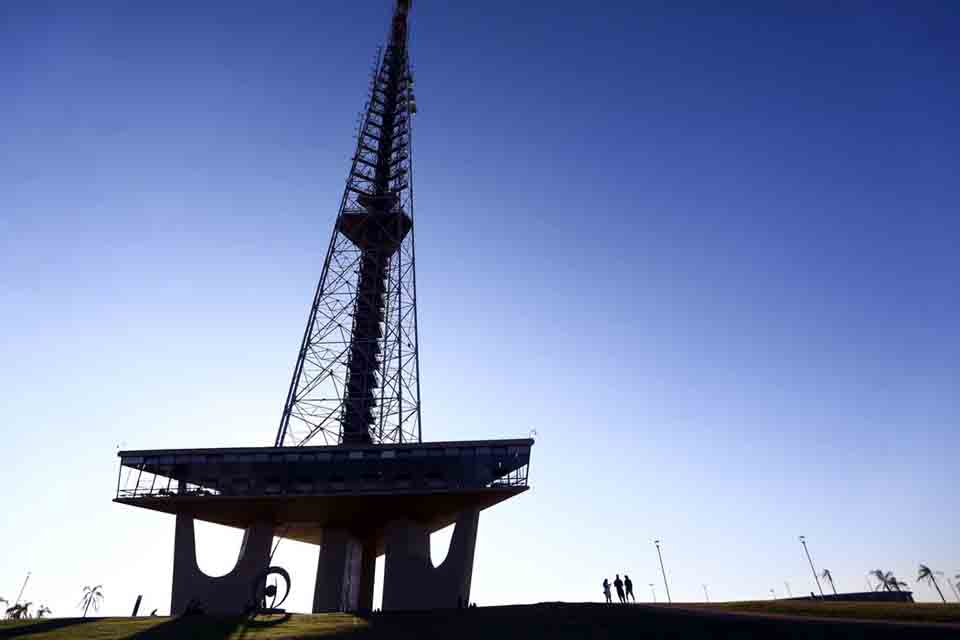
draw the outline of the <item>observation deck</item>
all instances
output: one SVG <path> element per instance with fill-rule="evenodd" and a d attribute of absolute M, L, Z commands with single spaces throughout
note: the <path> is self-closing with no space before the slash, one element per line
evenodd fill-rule
<path fill-rule="evenodd" d="M 461 510 L 472 508 L 484 509 L 527 490 L 532 439 L 399 444 L 121 451 L 115 502 L 175 514 L 186 514 L 201 520 L 244 529 L 265 521 L 274 524 L 278 536 L 319 545 L 323 528 L 340 528 L 379 539 L 388 521 L 410 518 L 435 531 L 453 523 Z"/>

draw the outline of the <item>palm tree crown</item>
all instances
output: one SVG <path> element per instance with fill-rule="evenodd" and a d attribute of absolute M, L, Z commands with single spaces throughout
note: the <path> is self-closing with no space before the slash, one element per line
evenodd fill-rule
<path fill-rule="evenodd" d="M 921 564 L 919 566 L 918 578 L 917 579 L 919 583 L 925 581 L 929 584 L 932 584 L 936 589 L 944 604 L 946 603 L 945 597 L 940 589 L 933 571 L 927 565 Z"/>
<path fill-rule="evenodd" d="M 98 611 L 103 598 L 102 584 L 91 587 L 86 585 L 83 589 L 83 595 L 80 604 L 83 608 L 83 615 L 85 618 L 88 610 L 92 605 L 94 611 Z"/>
<path fill-rule="evenodd" d="M 875 577 L 878 583 L 874 590 L 877 591 L 882 588 L 888 591 L 890 590 L 888 581 L 889 579 L 888 572 L 885 572 L 881 569 L 874 569 L 869 572 L 869 576 Z"/>
<path fill-rule="evenodd" d="M 890 571 L 885 572 L 880 569 L 876 569 L 869 572 L 869 574 L 877 579 L 879 583 L 874 590 L 876 591 L 882 588 L 887 591 L 902 591 L 902 587 L 908 587 L 907 583 L 900 580 Z"/>

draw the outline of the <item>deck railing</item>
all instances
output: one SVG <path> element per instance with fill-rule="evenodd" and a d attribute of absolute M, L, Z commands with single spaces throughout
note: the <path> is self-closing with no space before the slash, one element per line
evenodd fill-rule
<path fill-rule="evenodd" d="M 389 445 L 356 449 L 335 447 L 288 450 L 282 448 L 121 452 L 116 498 L 120 499 L 240 496 L 313 495 L 407 491 L 438 491 L 522 487 L 527 487 L 532 441 L 492 442 L 431 445 Z"/>

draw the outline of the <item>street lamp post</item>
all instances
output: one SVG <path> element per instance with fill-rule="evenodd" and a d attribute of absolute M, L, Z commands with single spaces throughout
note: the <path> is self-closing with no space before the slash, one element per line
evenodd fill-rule
<path fill-rule="evenodd" d="M 655 545 L 657 549 L 659 560 L 661 565 L 661 569 L 664 581 L 666 593 L 668 599 L 668 603 L 673 603 L 670 595 L 668 583 L 662 558 L 662 554 L 660 548 L 660 540 L 655 540 Z"/>
<path fill-rule="evenodd" d="M 24 582 L 18 595 L 15 605 L 19 604 L 21 598 L 31 574 L 32 573 L 28 571 L 25 578 Z"/>
<path fill-rule="evenodd" d="M 705 597 L 706 602 L 710 604 L 710 601 L 707 586 L 708 585 L 704 584 L 702 585 Z"/>
<path fill-rule="evenodd" d="M 954 583 L 950 580 L 948 576 L 948 582 L 950 582 L 952 588 L 953 588 L 955 595 L 957 598 L 958 602 L 960 602 L 960 582 Z"/>
<path fill-rule="evenodd" d="M 958 594 L 957 590 L 951 580 L 947 577 L 943 571 L 936 571 L 935 574 L 942 577 L 947 583 L 950 587 L 958 601 L 960 601 L 960 594 Z"/>
<path fill-rule="evenodd" d="M 657 603 L 655 591 L 655 586 L 653 583 L 649 583 L 651 590 L 653 598 L 653 603 Z"/>
<path fill-rule="evenodd" d="M 800 535 L 799 539 L 805 551 L 809 564 L 817 585 L 819 592 L 820 590 L 821 597 L 824 597 L 823 591 L 817 573 L 815 569 L 805 540 L 805 536 Z"/>

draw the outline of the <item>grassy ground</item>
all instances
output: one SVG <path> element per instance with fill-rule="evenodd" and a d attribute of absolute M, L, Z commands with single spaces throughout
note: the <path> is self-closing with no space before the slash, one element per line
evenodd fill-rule
<path fill-rule="evenodd" d="M 960 605 L 853 603 L 809 603 L 747 602 L 711 605 L 633 606 L 555 603 L 524 606 L 479 608 L 474 610 L 381 614 L 367 620 L 340 614 L 275 616 L 251 620 L 197 616 L 185 618 L 105 618 L 36 620 L 0 623 L 0 638 L 29 638 L 33 640 L 111 640 L 125 638 L 157 639 L 194 638 L 202 640 L 251 640 L 289 638 L 346 638 L 350 640 L 413 638 L 420 640 L 469 640 L 482 638 L 529 640 L 573 638 L 634 638 L 828 638 L 859 639 L 960 637 Z M 949 628 L 941 624 L 901 626 L 905 622 L 953 623 Z M 875 622 L 840 621 L 852 617 Z M 781 615 L 804 616 L 786 618 Z"/>
<path fill-rule="evenodd" d="M 731 612 L 847 618 L 866 620 L 879 620 L 905 622 L 946 623 L 960 624 L 960 604 L 906 603 L 875 603 L 833 602 L 820 603 L 813 601 L 761 601 L 757 602 L 723 603 L 709 607 Z"/>
<path fill-rule="evenodd" d="M 264 616 L 252 620 L 241 618 L 222 618 L 199 616 L 178 619 L 164 617 L 61 619 L 32 620 L 19 622 L 0 622 L 0 638 L 23 637 L 39 640 L 109 640 L 125 638 L 148 638 L 248 639 L 309 638 L 349 634 L 366 628 L 368 624 L 365 620 L 350 615 L 326 614 L 320 615 Z"/>

